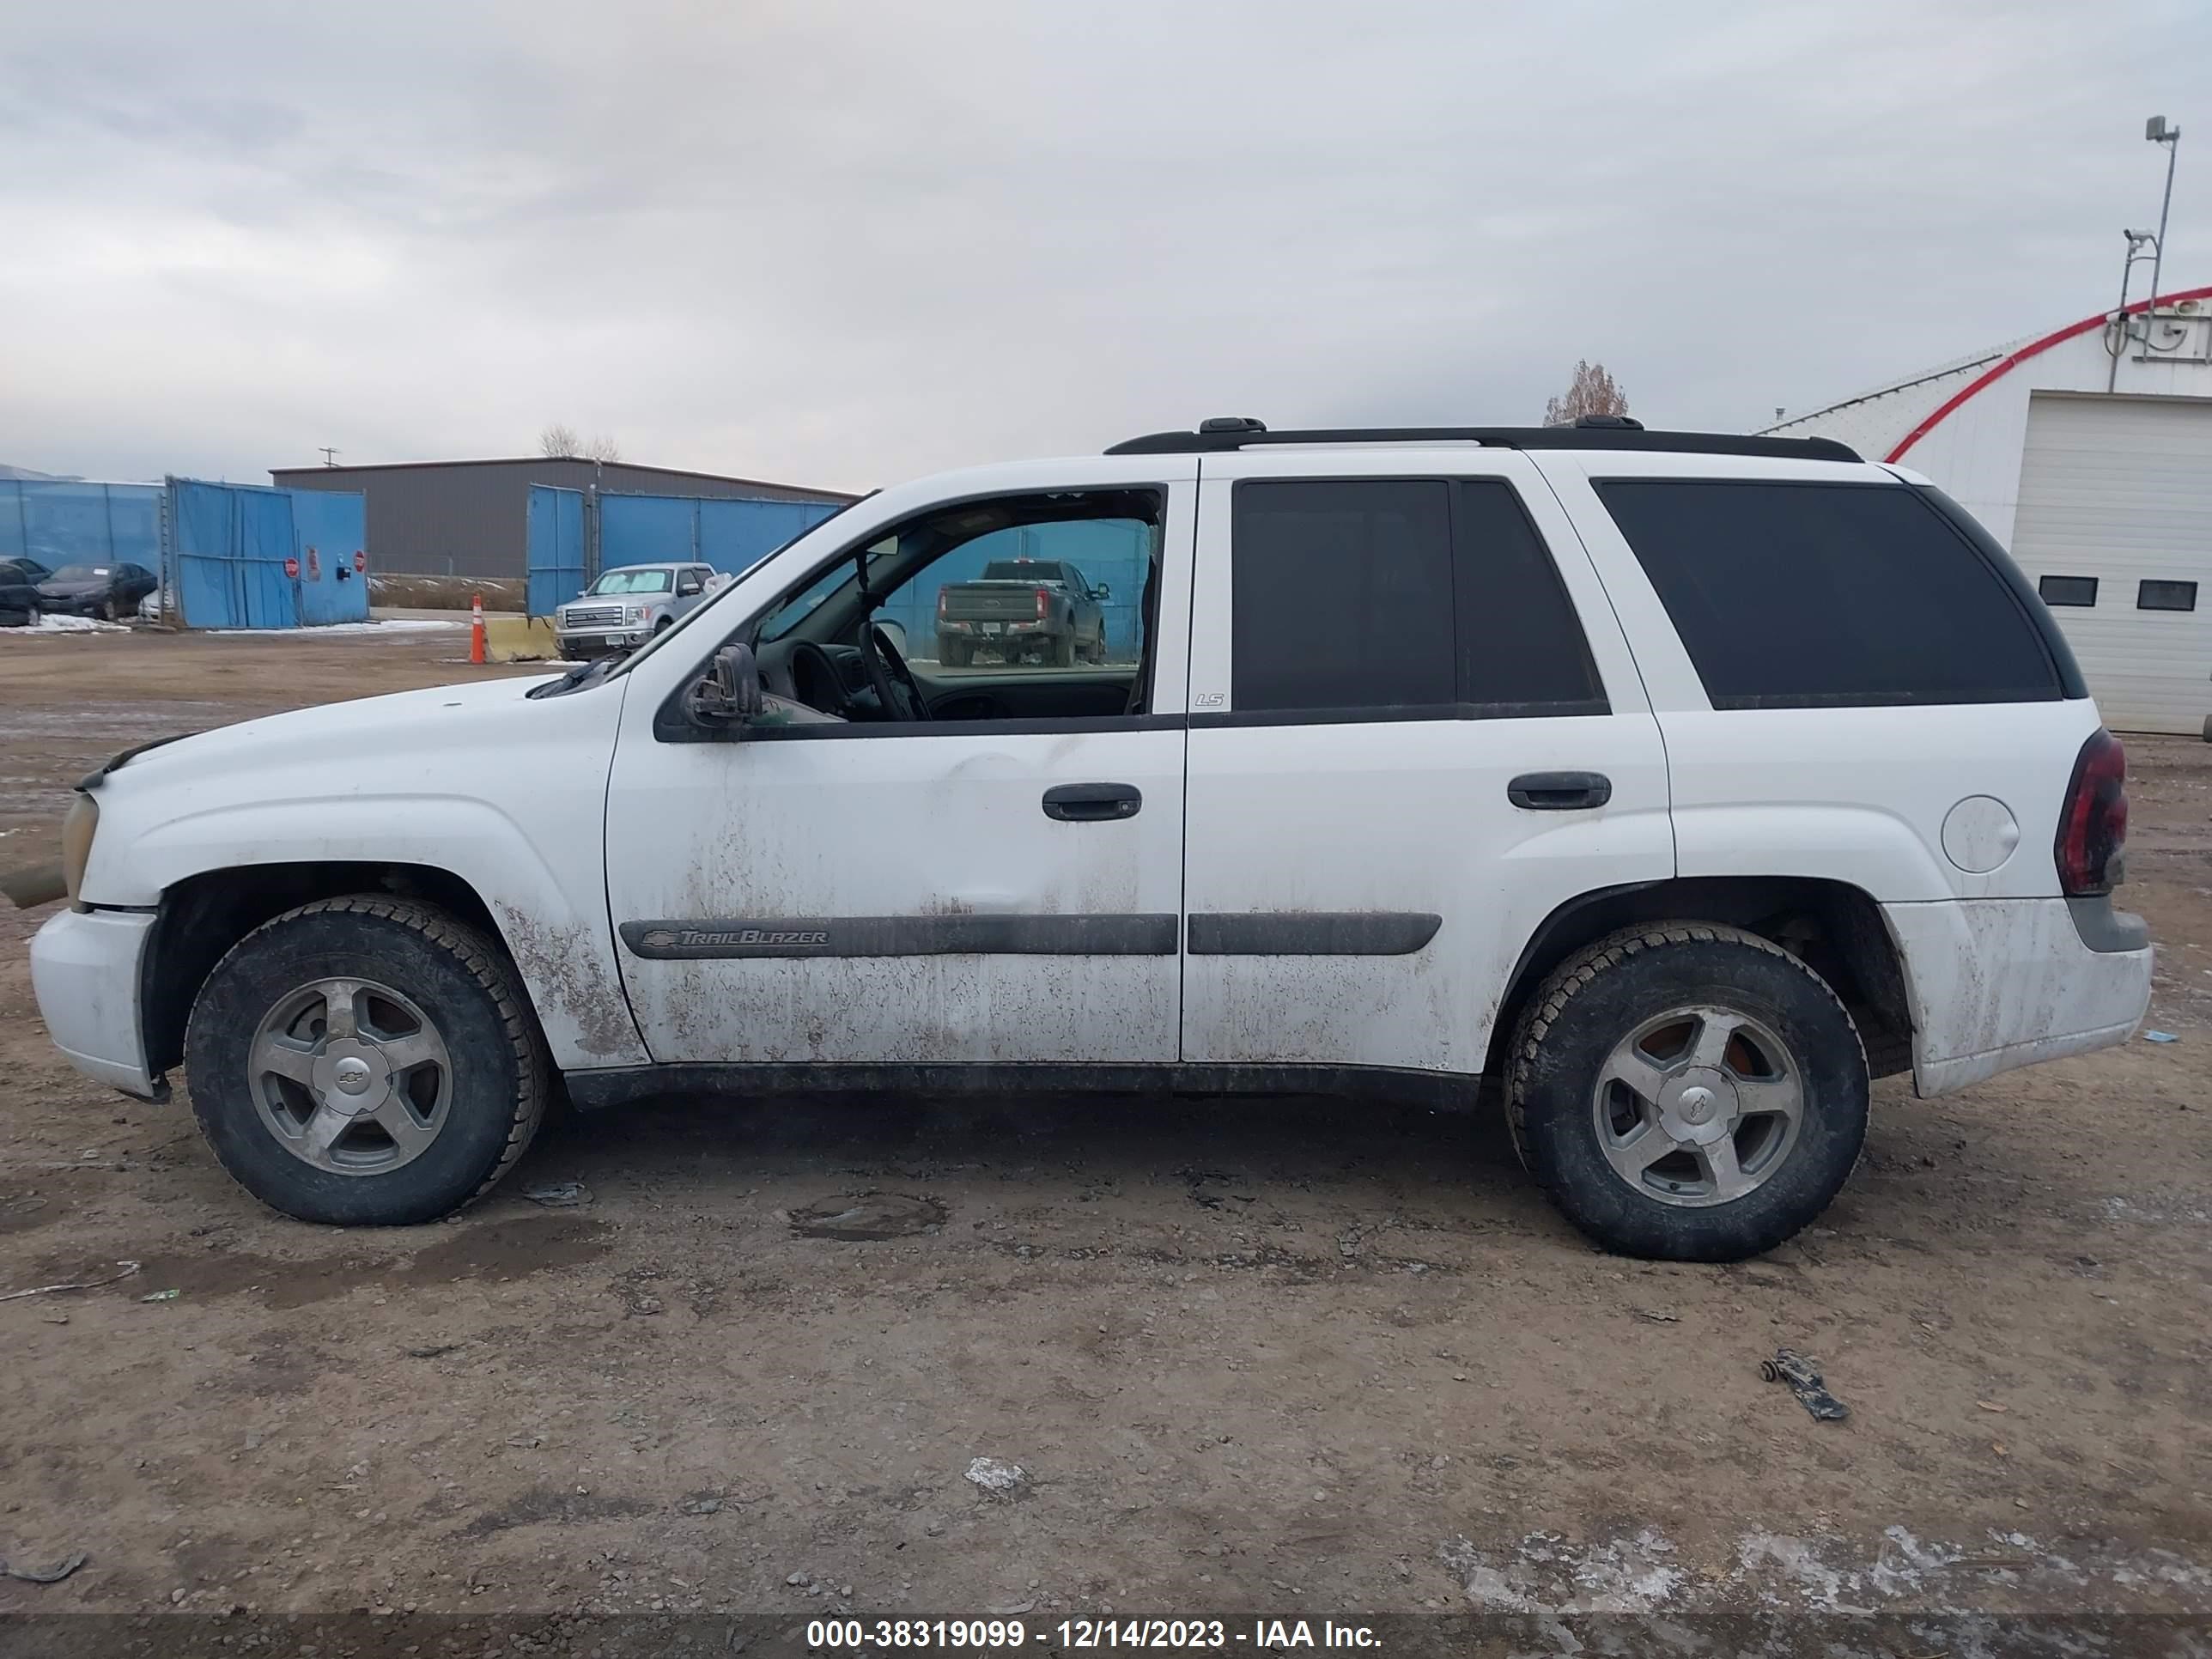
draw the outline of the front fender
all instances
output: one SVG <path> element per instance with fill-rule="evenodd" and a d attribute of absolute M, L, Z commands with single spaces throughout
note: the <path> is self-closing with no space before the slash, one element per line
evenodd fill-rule
<path fill-rule="evenodd" d="M 556 1066 L 562 1069 L 644 1064 L 647 1058 L 620 985 L 598 859 L 591 860 L 589 883 L 578 888 L 579 870 L 557 871 L 544 849 L 512 817 L 482 800 L 422 795 L 356 798 L 346 803 L 346 821 L 333 829 L 330 800 L 301 800 L 210 809 L 155 825 L 135 841 L 128 863 L 138 902 L 149 902 L 188 878 L 253 866 L 332 862 L 416 866 L 443 871 L 465 883 L 483 900 L 525 982 Z"/>
<path fill-rule="evenodd" d="M 437 688 L 301 710 L 191 737 L 140 754 L 100 777 L 94 793 L 100 811 L 82 891 L 94 906 L 149 909 L 185 878 L 263 865 L 345 862 L 428 866 L 464 881 L 481 898 L 525 981 L 556 1062 L 563 1070 L 643 1063 L 647 1056 L 622 991 L 607 915 L 603 838 L 607 783 L 622 699 L 618 685 L 556 698 L 526 699 L 526 681 Z"/>

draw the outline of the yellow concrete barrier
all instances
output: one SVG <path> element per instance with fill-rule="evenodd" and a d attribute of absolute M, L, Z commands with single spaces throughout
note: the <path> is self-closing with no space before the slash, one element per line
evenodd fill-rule
<path fill-rule="evenodd" d="M 556 639 L 550 618 L 506 614 L 487 614 L 485 621 L 487 653 L 492 661 L 509 661 L 558 659 Z"/>

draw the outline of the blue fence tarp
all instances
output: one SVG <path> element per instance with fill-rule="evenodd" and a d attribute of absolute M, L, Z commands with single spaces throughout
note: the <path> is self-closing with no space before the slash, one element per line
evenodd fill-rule
<path fill-rule="evenodd" d="M 527 614 L 540 617 L 550 615 L 556 606 L 580 592 L 586 580 L 584 526 L 584 495 L 580 491 L 544 485 L 531 485 L 528 493 L 526 548 Z"/>
<path fill-rule="evenodd" d="M 1024 526 L 996 532 L 957 548 L 888 596 L 878 614 L 901 623 L 914 655 L 933 661 L 937 656 L 936 615 L 939 590 L 946 586 L 978 579 L 987 563 L 1008 560 L 1065 561 L 1074 565 L 1092 586 L 1106 586 L 1111 598 L 1103 605 L 1109 659 L 1127 662 L 1139 659 L 1137 619 L 1151 545 L 1150 527 L 1134 520 L 1109 520 Z"/>
<path fill-rule="evenodd" d="M 367 577 L 355 569 L 357 555 L 366 560 L 365 496 L 355 493 L 299 490 L 282 492 L 290 496 L 294 533 L 301 573 L 295 586 L 301 624 L 311 626 L 366 620 L 368 610 Z"/>
<path fill-rule="evenodd" d="M 580 492 L 533 485 L 530 491 L 527 545 L 530 612 L 543 616 L 580 592 L 591 575 L 629 564 L 699 561 L 734 576 L 838 510 L 831 503 L 601 493 L 588 504 Z M 1024 526 L 994 532 L 957 549 L 887 598 L 878 614 L 901 623 L 916 655 L 935 659 L 937 596 L 942 586 L 977 579 L 986 564 L 1004 560 L 1061 560 L 1073 563 L 1093 586 L 1109 586 L 1112 597 L 1103 605 L 1109 659 L 1133 662 L 1139 655 L 1138 615 L 1151 549 L 1151 530 L 1140 522 L 1116 520 Z"/>
<path fill-rule="evenodd" d="M 187 627 L 269 629 L 365 620 L 368 613 L 367 577 L 355 569 L 355 554 L 366 551 L 365 500 L 358 494 L 283 489 L 173 478 L 167 483 L 167 555 L 163 576 L 177 601 L 177 619 Z"/>
<path fill-rule="evenodd" d="M 52 569 L 72 564 L 135 563 L 154 571 L 160 566 L 159 519 L 161 485 L 10 479 L 0 481 L 0 560 L 28 558 Z"/>
<path fill-rule="evenodd" d="M 702 562 L 726 574 L 736 575 L 837 510 L 836 504 L 749 498 L 706 498 L 604 493 L 598 497 L 599 571 L 629 564 L 680 560 Z"/>
<path fill-rule="evenodd" d="M 837 510 L 836 503 L 744 498 L 696 497 L 622 493 L 585 493 L 535 484 L 529 490 L 526 526 L 527 608 L 532 615 L 546 615 L 581 592 L 587 582 L 605 570 L 631 564 L 680 562 L 704 563 L 734 576 Z"/>

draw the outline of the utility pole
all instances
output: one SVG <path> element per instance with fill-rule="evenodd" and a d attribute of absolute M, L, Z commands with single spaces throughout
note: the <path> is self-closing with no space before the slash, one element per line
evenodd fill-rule
<path fill-rule="evenodd" d="M 2147 349 L 2150 349 L 2151 335 L 2155 326 L 2155 309 L 2160 292 L 2159 286 L 2178 149 L 2181 129 L 2168 125 L 2164 116 L 2154 116 L 2146 123 L 2145 140 L 2167 147 L 2168 166 L 2154 250 L 2150 301 L 2146 315 L 2145 342 Z"/>
<path fill-rule="evenodd" d="M 319 447 L 319 452 L 325 455 L 325 468 L 334 468 L 337 465 L 336 458 L 341 452 L 333 447 Z"/>

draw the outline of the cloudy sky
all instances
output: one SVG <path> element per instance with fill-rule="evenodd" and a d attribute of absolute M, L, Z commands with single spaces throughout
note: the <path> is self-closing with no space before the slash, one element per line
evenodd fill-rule
<path fill-rule="evenodd" d="M 97 477 L 263 476 L 333 445 L 356 462 L 526 453 L 550 420 L 615 437 L 629 459 L 851 488 L 975 460 L 1081 449 L 1219 412 L 1291 423 L 1534 422 L 1580 356 L 1603 360 L 1647 422 L 1741 429 L 1954 355 L 2088 314 L 2117 294 L 2123 226 L 2155 223 L 2164 158 L 2141 134 L 2154 112 L 2185 128 L 2166 287 L 2212 283 L 2212 9 L 2198 0 L 1490 4 L 1489 0 L 721 0 L 720 4 L 113 4 L 0 0 L 0 462 Z"/>

